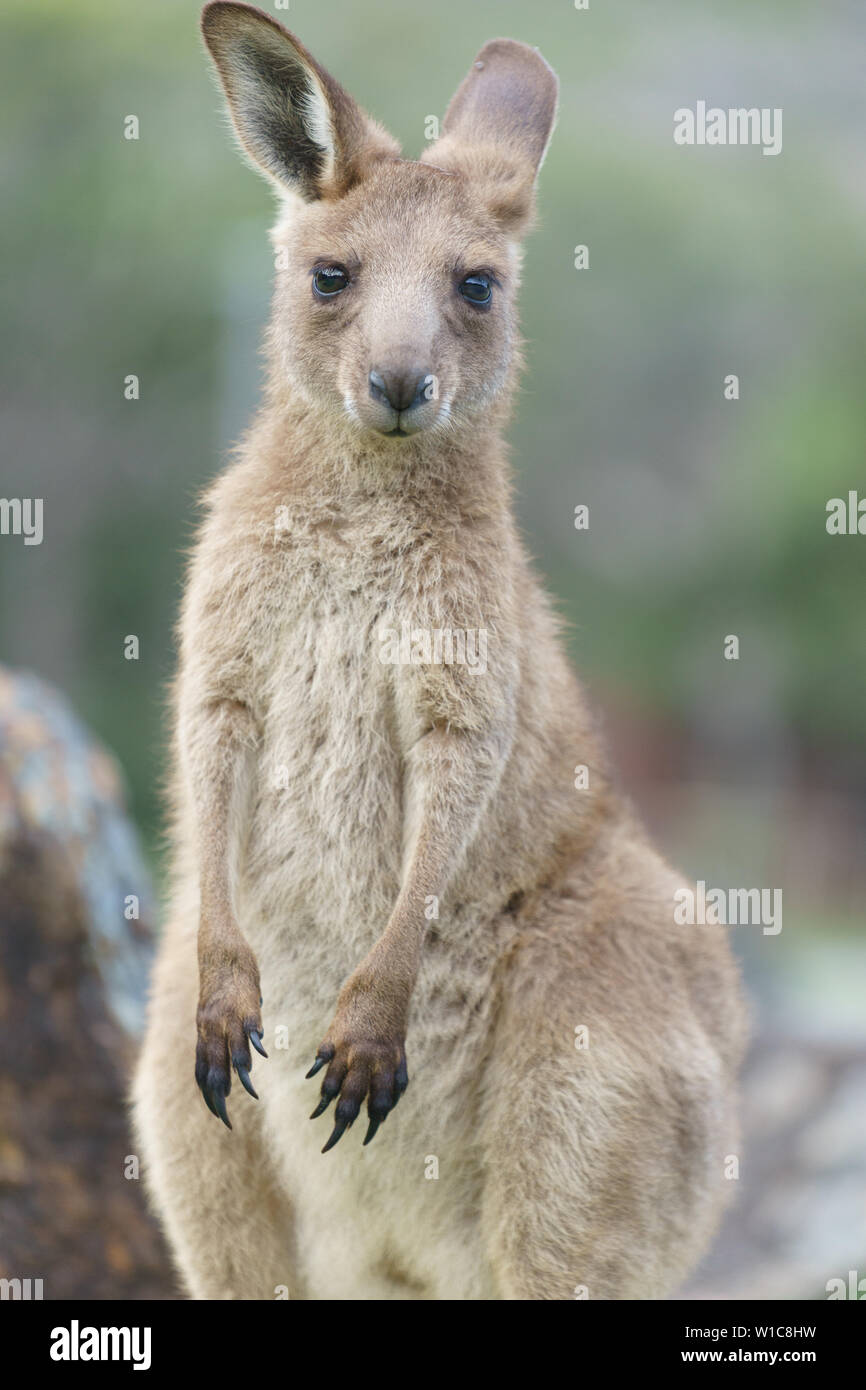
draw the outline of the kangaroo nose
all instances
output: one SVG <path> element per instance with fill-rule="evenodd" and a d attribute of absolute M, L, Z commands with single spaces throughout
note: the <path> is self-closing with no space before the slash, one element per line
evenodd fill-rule
<path fill-rule="evenodd" d="M 369 386 L 370 394 L 375 400 L 386 401 L 399 413 L 410 409 L 427 399 L 431 398 L 434 379 L 430 372 L 421 372 L 416 368 L 381 371 L 371 370 L 369 376 Z"/>

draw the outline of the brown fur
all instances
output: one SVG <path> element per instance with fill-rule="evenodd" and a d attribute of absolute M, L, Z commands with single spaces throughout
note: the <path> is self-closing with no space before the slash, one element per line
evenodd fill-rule
<path fill-rule="evenodd" d="M 660 1297 L 677 1285 L 704 1247 L 729 1189 L 723 1163 L 736 1144 L 732 1094 L 744 1033 L 738 984 L 722 929 L 674 925 L 675 874 L 656 854 L 610 786 L 579 686 L 567 666 L 552 609 L 529 565 L 513 519 L 502 432 L 519 358 L 516 241 L 531 219 L 535 181 L 555 116 L 556 78 L 538 53 L 508 39 L 486 44 L 447 111 L 442 136 L 419 163 L 399 158 L 389 139 L 276 21 L 244 5 L 210 3 L 202 20 L 242 144 L 284 196 L 265 403 L 235 462 L 210 490 L 183 604 L 176 690 L 175 882 L 136 1087 L 136 1116 L 151 1188 L 188 1289 L 196 1297 L 483 1298 Z M 458 662 L 383 663 L 381 633 L 409 629 L 487 632 L 486 670 Z M 325 1158 L 306 1116 L 316 1092 L 302 1072 L 318 1054 L 339 1137 L 366 1101 L 373 1133 L 403 1094 L 406 1052 L 413 1083 L 370 1149 L 348 1136 Z M 223 1110 L 233 1068 L 249 1074 L 249 1034 L 264 1031 L 271 1059 L 256 1065 L 258 1104 L 237 1090 L 228 1133 L 197 1098 L 191 1067 L 198 1018 L 197 1079 L 215 1112 Z M 330 302 L 315 298 L 310 276 L 339 265 L 349 282 Z M 494 294 L 488 310 L 466 302 L 458 288 L 473 272 L 489 276 Z M 418 378 L 436 383 L 411 409 L 393 391 Z M 574 790 L 575 765 L 590 767 L 589 789 Z M 578 1026 L 589 1028 L 590 1047 L 575 1048 Z"/>

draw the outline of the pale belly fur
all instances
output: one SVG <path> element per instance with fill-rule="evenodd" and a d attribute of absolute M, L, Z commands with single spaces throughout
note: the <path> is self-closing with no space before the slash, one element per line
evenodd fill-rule
<path fill-rule="evenodd" d="M 270 710 L 252 787 L 250 830 L 239 873 L 236 907 L 241 929 L 259 958 L 268 1061 L 255 1064 L 269 1150 L 296 1212 L 298 1260 L 309 1297 L 357 1298 L 359 1289 L 376 1289 L 379 1297 L 480 1298 L 489 1296 L 480 1241 L 479 1082 L 495 1004 L 494 969 L 504 941 L 467 907 L 466 874 L 458 877 L 437 921 L 431 921 L 412 1005 L 407 1043 L 410 1088 L 369 1147 L 362 1147 L 366 1114 L 330 1153 L 319 1153 L 333 1123 L 333 1111 L 310 1123 L 321 1081 L 303 1080 L 332 1018 L 340 986 L 382 933 L 399 890 L 404 830 L 400 711 L 396 707 L 393 669 L 378 662 L 369 612 L 360 603 L 322 621 L 316 612 L 301 618 L 287 637 L 284 659 L 274 674 Z"/>

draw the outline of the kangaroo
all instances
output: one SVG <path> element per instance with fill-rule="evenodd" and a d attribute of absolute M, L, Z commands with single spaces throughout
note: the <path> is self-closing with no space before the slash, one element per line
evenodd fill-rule
<path fill-rule="evenodd" d="M 197 1299 L 659 1299 L 677 1288 L 706 1246 L 730 1190 L 725 1160 L 736 1151 L 735 1086 L 745 1033 L 738 977 L 722 928 L 677 926 L 674 897 L 684 881 L 656 853 L 612 782 L 582 691 L 566 660 L 557 616 L 532 569 L 514 519 L 503 433 L 521 359 L 516 313 L 521 239 L 532 221 L 536 179 L 555 120 L 558 81 L 536 49 L 502 38 L 485 44 L 450 104 L 439 137 L 416 162 L 400 150 L 282 25 L 256 8 L 217 0 L 204 8 L 202 26 L 244 154 L 277 186 L 276 279 L 263 405 L 230 466 L 208 491 L 183 599 L 175 696 L 171 898 L 134 1090 L 135 1121 L 148 1184 L 188 1294 Z M 346 1134 L 365 1107 L 367 1132 Z"/>

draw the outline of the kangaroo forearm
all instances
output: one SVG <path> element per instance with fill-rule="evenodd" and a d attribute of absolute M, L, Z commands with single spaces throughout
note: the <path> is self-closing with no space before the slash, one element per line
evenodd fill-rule
<path fill-rule="evenodd" d="M 392 981 L 393 992 L 403 994 L 407 1005 L 417 974 L 428 918 L 425 912 L 432 900 L 441 899 L 453 874 L 454 863 L 464 846 L 457 842 L 463 838 L 458 831 L 447 835 L 425 827 L 419 837 L 407 876 L 382 935 L 364 963 L 366 969 Z"/>
<path fill-rule="evenodd" d="M 259 1020 L 259 968 L 236 921 L 232 890 L 235 854 L 246 809 L 253 749 L 258 735 L 251 711 L 237 699 L 211 699 L 182 707 L 178 734 L 195 826 L 199 864 L 199 937 L 196 944 L 199 961 L 199 1037 L 206 1031 L 213 1035 L 212 1057 L 220 1045 L 220 1038 L 232 1017 Z"/>
<path fill-rule="evenodd" d="M 226 1108 L 233 1070 L 252 1094 L 250 1045 L 262 1052 L 261 992 L 257 962 L 236 921 L 233 906 L 232 880 L 235 848 L 239 840 L 248 797 L 253 750 L 258 736 L 251 710 L 235 699 L 213 699 L 182 706 L 179 727 L 180 748 L 198 843 L 200 905 L 198 937 L 199 999 L 197 1013 L 196 1079 L 209 1108 L 231 1128 Z"/>
<path fill-rule="evenodd" d="M 382 936 L 347 983 L 344 993 L 359 992 L 380 1008 L 385 1003 L 394 1014 L 406 1014 L 418 970 L 431 900 L 442 900 L 463 860 L 481 816 L 501 778 L 507 741 L 499 734 L 482 737 L 434 729 L 413 751 L 414 807 L 410 809 L 418 825 L 410 847 L 404 881 Z"/>
<path fill-rule="evenodd" d="M 229 965 L 244 943 L 233 913 L 232 882 L 234 854 L 249 790 L 251 752 L 257 738 L 253 716 L 247 707 L 236 700 L 215 700 L 182 714 L 180 732 L 186 777 L 194 811 L 200 873 L 199 963 L 203 981 L 211 958 L 224 959 Z"/>

